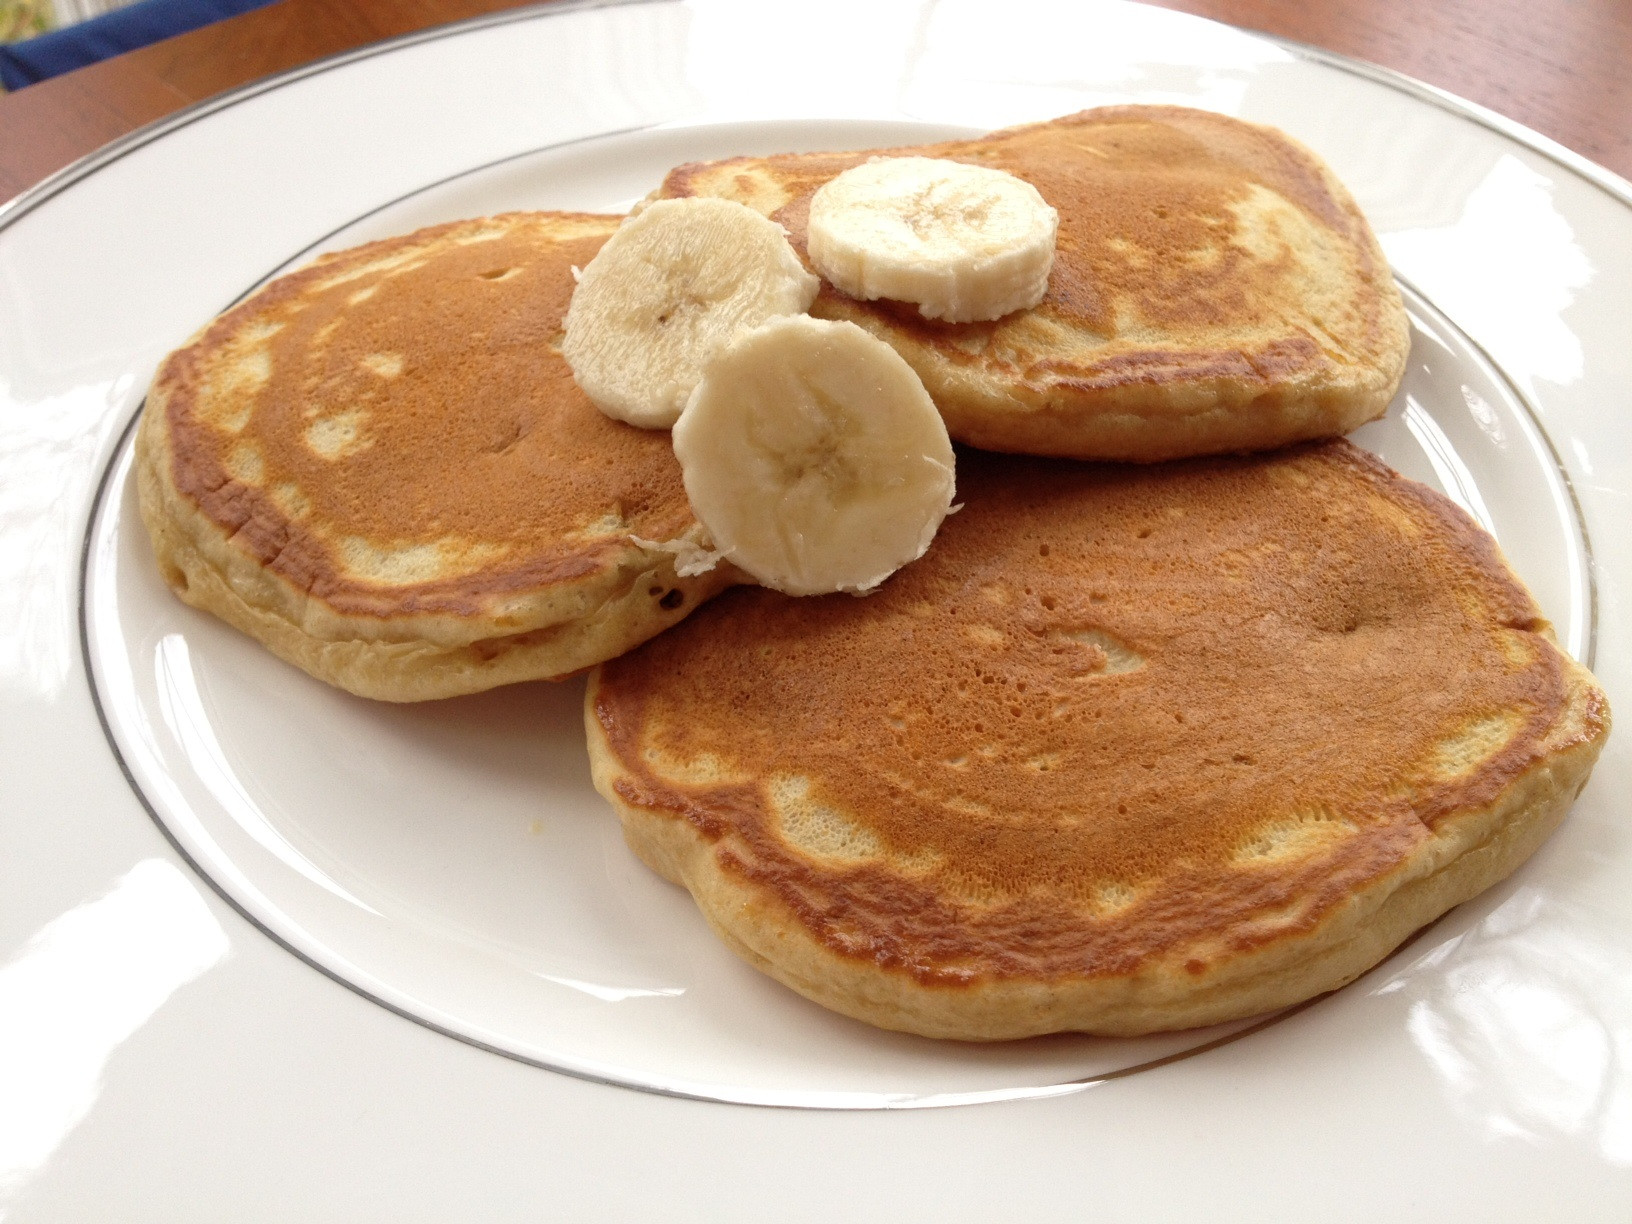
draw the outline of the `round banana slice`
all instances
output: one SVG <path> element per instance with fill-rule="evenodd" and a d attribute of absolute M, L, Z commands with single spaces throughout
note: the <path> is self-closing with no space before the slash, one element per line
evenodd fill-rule
<path fill-rule="evenodd" d="M 874 159 L 842 173 L 817 190 L 809 206 L 808 251 L 816 270 L 839 290 L 864 301 L 882 298 L 917 303 L 923 317 L 951 322 L 990 320 L 1037 304 L 1044 296 L 1054 257 L 1058 215 L 1031 184 L 1000 170 L 939 159 L 908 157 Z"/>
<path fill-rule="evenodd" d="M 771 321 L 741 336 L 711 361 L 672 434 L 691 506 L 721 554 L 764 585 L 795 595 L 867 591 L 925 552 L 949 509 L 954 487 L 954 456 L 944 424 L 914 370 L 892 349 L 852 323 L 820 321 L 802 316 Z"/>
<path fill-rule="evenodd" d="M 645 428 L 667 428 L 676 421 L 709 356 L 740 332 L 777 316 L 804 313 L 815 298 L 820 281 L 803 267 L 780 226 L 744 205 L 719 198 L 656 201 L 625 221 L 583 270 L 565 318 L 562 353 L 582 391 L 607 415 Z"/>

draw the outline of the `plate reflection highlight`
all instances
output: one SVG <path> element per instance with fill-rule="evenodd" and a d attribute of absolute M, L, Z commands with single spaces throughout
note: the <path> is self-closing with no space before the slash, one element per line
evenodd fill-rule
<path fill-rule="evenodd" d="M 108 1059 L 177 991 L 227 957 L 228 937 L 187 875 L 163 859 L 140 861 L 103 896 L 76 907 L 48 923 L 0 972 L 0 1162 L 0 1202 L 23 1186 L 94 1106 Z"/>

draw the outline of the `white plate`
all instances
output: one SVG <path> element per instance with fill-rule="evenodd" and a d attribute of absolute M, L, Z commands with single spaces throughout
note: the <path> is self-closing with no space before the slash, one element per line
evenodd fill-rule
<path fill-rule="evenodd" d="M 559 6 L 421 36 L 255 87 L 115 146 L 0 213 L 0 676 L 5 718 L 0 898 L 0 1207 L 9 1219 L 607 1216 L 853 1218 L 917 1216 L 1194 1218 L 1620 1219 L 1632 1197 L 1632 847 L 1616 820 L 1629 777 L 1616 739 L 1562 833 L 1510 882 L 1458 911 L 1352 988 L 1228 1042 L 1229 1031 L 1112 1043 L 1070 1037 L 981 1050 L 890 1036 L 826 1015 L 741 967 L 711 939 L 685 897 L 635 864 L 586 780 L 574 687 L 533 686 L 421 708 L 380 708 L 317 685 L 168 597 L 155 578 L 129 495 L 127 430 L 157 359 L 208 316 L 292 258 L 437 220 L 513 207 L 621 208 L 677 161 L 732 153 L 885 143 L 1038 118 L 1108 101 L 1187 102 L 1278 124 L 1319 149 L 1358 195 L 1406 284 L 1417 332 L 1407 383 L 1388 418 L 1357 437 L 1410 474 L 1446 489 L 1493 529 L 1572 649 L 1592 659 L 1613 700 L 1624 686 L 1629 450 L 1613 414 L 1630 374 L 1632 211 L 1619 181 L 1499 122 L 1377 74 L 1165 11 L 1113 4 L 943 4 L 776 7 L 703 1 L 587 9 Z M 771 1110 L 678 1100 L 614 1084 L 727 1101 L 848 1108 Z M 869 1107 L 1004 1100 L 900 1115 Z"/>

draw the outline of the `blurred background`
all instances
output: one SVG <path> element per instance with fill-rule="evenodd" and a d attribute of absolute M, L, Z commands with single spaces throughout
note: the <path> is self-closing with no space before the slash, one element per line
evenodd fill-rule
<path fill-rule="evenodd" d="M 86 20 L 116 8 L 125 7 L 135 0 L 0 0 L 0 42 L 11 42 L 40 34 L 52 29 Z"/>
<path fill-rule="evenodd" d="M 357 46 L 525 3 L 510 0 L 0 0 L 0 78 L 12 91 L 0 98 L 0 204 L 127 132 L 238 86 Z M 1146 0 L 1159 5 L 1278 36 L 1384 66 L 1483 105 L 1529 127 L 1627 178 L 1632 170 L 1632 0 Z"/>
<path fill-rule="evenodd" d="M 44 0 L 0 0 L 0 41 L 8 42 L 42 33 L 57 23 L 54 6 Z"/>

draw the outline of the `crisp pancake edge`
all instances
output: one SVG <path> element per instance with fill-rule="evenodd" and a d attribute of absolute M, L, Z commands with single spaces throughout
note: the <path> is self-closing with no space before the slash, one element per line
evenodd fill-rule
<path fill-rule="evenodd" d="M 1423 848 L 1354 894 L 1313 928 L 1194 972 L 1189 947 L 1174 948 L 1133 976 L 1020 981 L 985 977 L 965 985 L 927 984 L 859 957 L 840 955 L 811 935 L 787 905 L 720 862 L 726 839 L 710 839 L 678 809 L 630 800 L 630 794 L 644 794 L 613 750 L 596 708 L 600 670 L 593 670 L 586 694 L 585 719 L 593 783 L 618 814 L 630 849 L 650 868 L 689 891 L 708 923 L 733 952 L 756 968 L 824 1007 L 883 1028 L 931 1037 L 976 1041 L 1004 1040 L 1068 1031 L 1120 1037 L 1205 1026 L 1272 1012 L 1344 986 L 1377 964 L 1419 929 L 1504 879 L 1530 857 L 1556 828 L 1589 777 L 1609 730 L 1609 709 L 1591 674 L 1560 651 L 1568 695 L 1564 710 L 1547 735 L 1545 760 L 1515 779 L 1491 802 L 1442 817 Z"/>
<path fill-rule="evenodd" d="M 215 616 L 315 678 L 365 698 L 398 702 L 440 699 L 530 680 L 567 678 L 609 657 L 627 651 L 667 628 L 740 579 L 727 565 L 698 577 L 682 578 L 675 571 L 673 554 L 629 544 L 615 562 L 572 584 L 572 599 L 558 619 L 500 635 L 453 644 L 409 636 L 412 621 L 394 627 L 381 618 L 346 617 L 326 610 L 322 632 L 313 632 L 300 622 L 299 612 L 312 598 L 235 546 L 227 533 L 163 477 L 168 453 L 162 426 L 148 425 L 163 416 L 150 405 L 138 430 L 136 468 L 139 510 L 161 575 L 181 601 Z M 685 593 L 677 609 L 664 609 L 647 594 L 652 586 Z"/>

